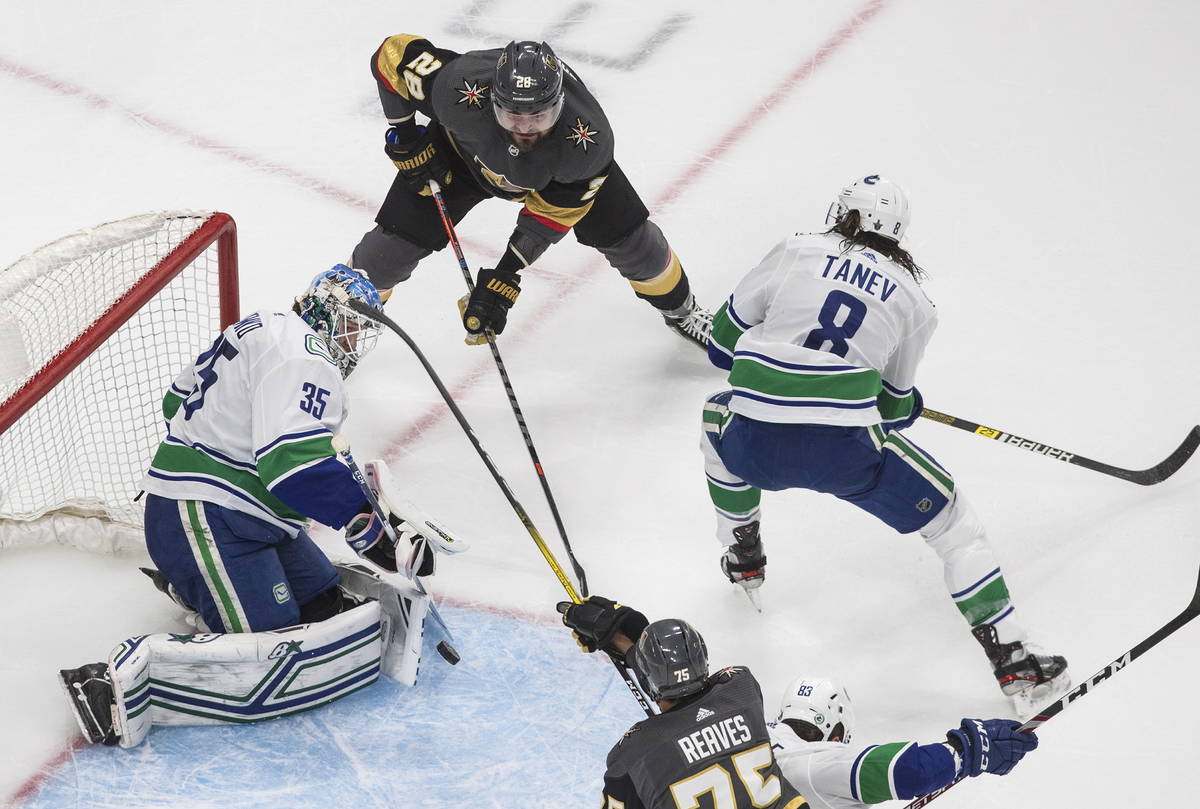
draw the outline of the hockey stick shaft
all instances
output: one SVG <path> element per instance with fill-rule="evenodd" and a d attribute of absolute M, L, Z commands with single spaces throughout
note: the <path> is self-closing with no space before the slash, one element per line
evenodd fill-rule
<path fill-rule="evenodd" d="M 1141 470 L 1132 470 L 1114 466 L 1090 459 L 1078 454 L 1025 438 L 955 416 L 926 408 L 921 413 L 921 417 L 970 432 L 1048 457 L 1142 485 L 1153 485 L 1166 480 L 1177 471 L 1194 453 L 1200 445 L 1200 425 L 1194 426 L 1180 445 L 1165 459 L 1157 465 Z"/>
<path fill-rule="evenodd" d="M 372 509 L 380 519 L 387 534 L 395 546 L 398 541 L 387 515 L 367 483 L 362 472 L 351 453 L 348 441 L 340 435 L 333 438 L 333 447 L 348 467 Z M 420 594 L 426 597 L 430 614 L 450 645 L 454 644 L 453 636 L 433 601 L 428 597 L 428 593 L 418 578 L 414 576 L 410 579 Z"/>
<path fill-rule="evenodd" d="M 485 330 L 484 334 L 505 390 L 511 408 L 526 446 L 563 545 L 579 584 L 579 590 L 584 598 L 589 595 L 585 572 L 573 553 L 565 527 L 526 422 L 495 340 L 495 335 L 489 330 Z M 430 181 L 430 189 L 435 199 L 441 220 L 460 267 L 469 292 L 473 291 L 474 283 L 446 206 L 440 187 L 436 181 Z"/>
<path fill-rule="evenodd" d="M 1196 589 L 1188 606 L 1170 621 L 1129 650 L 1109 663 L 1103 668 L 1079 684 L 1055 702 L 1047 706 L 1016 730 L 1023 732 L 1033 731 L 1063 711 L 1070 705 L 1083 697 L 1162 641 L 1200 615 L 1200 570 L 1198 570 Z M 904 809 L 917 809 L 926 805 L 964 779 L 960 777 L 943 788 L 911 801 Z"/>
<path fill-rule="evenodd" d="M 572 602 L 580 603 L 582 599 L 571 581 L 545 543 L 537 529 L 486 451 L 449 392 L 423 353 L 408 334 L 385 314 L 353 298 L 347 304 L 354 310 L 382 323 L 399 336 L 409 347 L 422 365 L 452 414 L 466 435 L 493 478 Z M 654 714 L 649 704 L 623 664 L 611 653 L 610 658 L 633 695 L 648 716 Z"/>

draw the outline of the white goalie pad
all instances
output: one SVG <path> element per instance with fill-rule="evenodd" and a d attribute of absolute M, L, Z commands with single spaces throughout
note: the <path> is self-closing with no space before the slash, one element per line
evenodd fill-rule
<path fill-rule="evenodd" d="M 435 551 L 450 554 L 461 553 L 469 548 L 469 544 L 459 536 L 448 529 L 425 512 L 400 496 L 399 489 L 395 483 L 385 462 L 377 459 L 362 464 L 364 477 L 380 503 L 389 514 L 397 516 L 410 526 L 412 530 L 424 537 Z"/>
<path fill-rule="evenodd" d="M 347 591 L 374 599 L 323 621 L 265 632 L 246 633 L 154 634 L 131 638 L 112 650 L 108 662 L 115 698 L 114 714 L 122 748 L 139 745 L 153 725 L 188 725 L 259 722 L 317 708 L 370 685 L 383 673 L 407 685 L 415 685 L 427 599 L 414 588 L 386 582 L 364 567 L 344 564 L 338 568 Z"/>

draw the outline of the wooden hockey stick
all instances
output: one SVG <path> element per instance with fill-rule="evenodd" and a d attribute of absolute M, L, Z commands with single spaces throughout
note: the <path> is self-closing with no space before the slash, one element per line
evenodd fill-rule
<path fill-rule="evenodd" d="M 1032 731 L 1066 709 L 1072 703 L 1085 696 L 1096 687 L 1124 668 L 1179 629 L 1200 615 L 1200 570 L 1198 570 L 1196 589 L 1190 602 L 1184 610 L 1145 639 L 1082 682 L 1055 702 L 1047 706 L 1016 730 L 1020 732 Z M 904 809 L 916 809 L 924 806 L 963 780 L 961 776 L 945 787 L 916 799 L 907 805 Z"/>
<path fill-rule="evenodd" d="M 1048 457 L 1142 485 L 1153 485 L 1166 480 L 1177 471 L 1193 454 L 1200 445 L 1200 425 L 1193 427 L 1179 446 L 1165 459 L 1154 466 L 1141 470 L 1131 470 L 1092 460 L 1083 456 L 954 416 L 926 408 L 921 413 L 922 417 L 1024 449 Z"/>
<path fill-rule="evenodd" d="M 534 444 L 497 345 L 494 333 L 485 329 L 484 334 L 507 395 L 508 400 L 524 441 L 554 520 L 560 537 L 579 583 L 579 589 L 585 599 L 589 595 L 585 572 L 573 553 L 564 525 Z M 447 209 L 438 183 L 431 179 L 429 186 L 437 205 L 441 220 L 457 259 L 469 292 L 473 291 L 474 283 Z"/>
<path fill-rule="evenodd" d="M 581 603 L 580 595 L 546 544 L 537 529 L 486 451 L 449 392 L 423 353 L 408 334 L 384 313 L 356 299 L 350 299 L 347 305 L 359 313 L 382 323 L 394 332 L 407 344 L 424 368 L 448 407 L 500 489 L 569 597 L 575 603 Z M 621 661 L 614 654 L 609 653 L 610 658 L 633 695 L 648 716 L 655 715 L 649 703 Z"/>

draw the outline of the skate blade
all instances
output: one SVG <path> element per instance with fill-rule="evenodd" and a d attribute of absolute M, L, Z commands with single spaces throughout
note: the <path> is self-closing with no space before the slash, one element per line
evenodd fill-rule
<path fill-rule="evenodd" d="M 751 589 L 741 588 L 748 599 L 757 612 L 761 614 L 764 611 L 762 610 L 761 597 L 758 588 Z"/>
<path fill-rule="evenodd" d="M 1027 721 L 1037 715 L 1040 710 L 1058 699 L 1070 689 L 1071 681 L 1069 669 L 1065 669 L 1059 675 L 1050 681 L 1027 689 L 1009 697 L 1015 714 L 1023 721 Z"/>

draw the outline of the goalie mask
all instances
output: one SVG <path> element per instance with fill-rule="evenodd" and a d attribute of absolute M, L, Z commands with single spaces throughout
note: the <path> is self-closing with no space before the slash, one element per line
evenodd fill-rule
<path fill-rule="evenodd" d="M 379 322 L 355 311 L 348 305 L 351 300 L 356 300 L 376 309 L 383 305 L 380 296 L 374 285 L 359 271 L 340 264 L 315 276 L 307 290 L 296 298 L 294 310 L 308 325 L 322 337 L 335 363 L 341 371 L 343 378 L 348 377 L 361 359 L 374 347 L 380 332 Z"/>
<path fill-rule="evenodd" d="M 786 725 L 802 739 L 810 742 L 831 741 L 850 742 L 855 722 L 853 707 L 849 696 L 839 682 L 828 678 L 799 677 L 789 684 L 782 701 L 777 721 Z"/>
<path fill-rule="evenodd" d="M 826 224 L 834 225 L 852 210 L 859 212 L 861 231 L 879 235 L 897 242 L 902 238 L 910 222 L 910 208 L 907 194 L 899 185 L 878 175 L 871 175 L 855 181 L 844 187 L 830 206 L 826 218 Z"/>

